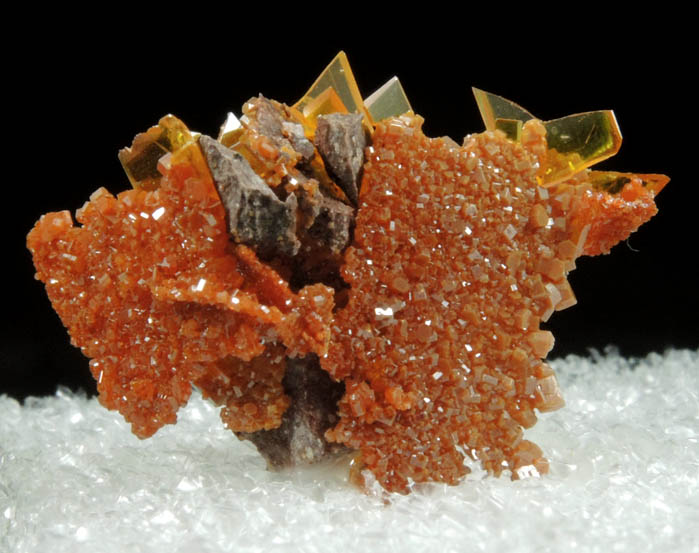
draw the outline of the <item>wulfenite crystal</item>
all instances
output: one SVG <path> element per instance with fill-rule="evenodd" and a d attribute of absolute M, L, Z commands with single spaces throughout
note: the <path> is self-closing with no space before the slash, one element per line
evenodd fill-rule
<path fill-rule="evenodd" d="M 363 102 L 344 53 L 339 54 L 302 99 L 291 107 L 260 96 L 245 103 L 240 119 L 230 113 L 216 140 L 191 132 L 174 116 L 167 116 L 118 155 L 134 188 L 114 196 L 100 188 L 76 214 L 77 227 L 68 212 L 45 214 L 27 236 L 39 278 L 74 342 L 89 358 L 103 405 L 122 413 L 139 437 L 147 437 L 174 420 L 195 385 L 221 408 L 221 419 L 236 435 L 255 444 L 272 468 L 316 462 L 332 455 L 351 454 L 351 478 L 362 485 L 369 474 L 389 491 L 408 492 L 415 481 L 456 483 L 468 472 L 464 457 L 476 459 L 492 474 L 509 473 L 513 479 L 546 472 L 548 464 L 541 450 L 523 436 L 540 413 L 558 409 L 565 404 L 552 369 L 544 361 L 554 337 L 539 324 L 576 301 L 566 276 L 579 256 L 604 253 L 656 213 L 654 197 L 668 182 L 663 175 L 598 172 L 587 167 L 617 152 L 622 138 L 612 112 L 598 111 L 542 122 L 509 100 L 475 89 L 487 131 L 467 136 L 461 148 L 450 138 L 428 138 L 396 78 Z"/>
<path fill-rule="evenodd" d="M 188 128 L 177 118 L 171 115 L 166 115 L 159 121 L 158 125 L 151 128 L 147 131 L 136 136 L 131 147 L 124 148 L 119 152 L 118 157 L 133 187 L 148 190 L 152 190 L 158 187 L 162 176 L 157 167 L 159 161 L 166 153 L 173 153 L 192 140 L 192 136 Z"/>
<path fill-rule="evenodd" d="M 364 101 L 367 109 L 375 122 L 379 122 L 392 117 L 398 117 L 405 114 L 412 114 L 412 108 L 400 82 L 397 77 L 393 77 L 377 90 L 373 93 Z"/>
<path fill-rule="evenodd" d="M 351 113 L 359 113 L 367 118 L 367 123 L 372 123 L 367 111 L 345 53 L 341 51 L 321 74 L 303 97 L 293 107 L 302 111 L 314 100 L 325 94 L 333 94 L 326 91 L 332 89 L 336 94 L 345 109 Z M 337 101 L 331 101 L 331 105 L 337 105 Z"/>
<path fill-rule="evenodd" d="M 540 184 L 548 186 L 561 182 L 579 172 L 616 154 L 621 146 L 622 137 L 613 112 L 606 110 L 572 115 L 542 123 L 544 124 L 548 155 L 541 158 L 542 167 L 538 175 Z M 502 129 L 509 138 L 518 140 L 517 120 L 523 123 L 535 118 L 530 113 L 513 102 L 491 93 L 474 88 L 473 91 L 487 130 Z"/>

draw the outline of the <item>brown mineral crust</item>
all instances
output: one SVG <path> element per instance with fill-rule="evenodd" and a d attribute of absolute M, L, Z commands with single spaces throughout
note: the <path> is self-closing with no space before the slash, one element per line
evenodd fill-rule
<path fill-rule="evenodd" d="M 296 354 L 326 353 L 333 291 L 319 284 L 294 295 L 275 271 L 261 264 L 251 249 L 229 243 L 224 211 L 198 145 L 194 142 L 173 154 L 157 191 L 129 190 L 115 198 L 100 188 L 76 215 L 81 227 L 75 227 L 68 212 L 45 214 L 28 235 L 28 246 L 33 255 L 38 278 L 44 282 L 52 304 L 71 334 L 72 342 L 91 358 L 90 367 L 98 383 L 101 402 L 108 408 L 120 410 L 138 437 L 148 437 L 164 424 L 175 422 L 177 409 L 188 400 L 192 383 L 212 370 L 229 371 L 232 357 L 251 362 L 279 339 Z M 255 419 L 258 429 L 280 423 L 283 364 L 269 364 L 277 379 L 266 373 L 259 386 L 274 398 L 271 411 L 263 402 Z M 255 430 L 248 407 L 239 426 Z M 250 375 L 244 385 L 257 393 L 255 376 Z M 232 421 L 237 415 L 231 411 L 227 418 Z"/>
<path fill-rule="evenodd" d="M 317 356 L 310 355 L 302 358 L 287 358 L 283 383 L 285 391 L 291 399 L 290 408 L 285 412 L 280 426 L 272 430 L 264 430 L 252 433 L 242 432 L 238 433 L 238 437 L 252 441 L 267 461 L 270 468 L 277 468 L 314 463 L 346 450 L 341 444 L 327 442 L 324 437 L 325 431 L 337 422 L 337 403 L 344 391 L 343 385 L 333 381 L 325 371 L 320 368 Z"/>
<path fill-rule="evenodd" d="M 290 278 L 295 287 L 314 282 L 325 282 L 335 286 L 339 283 L 338 270 L 342 252 L 349 243 L 355 212 L 343 191 L 330 178 L 319 154 L 304 134 L 303 115 L 282 104 L 260 97 L 250 99 L 244 106 L 243 128 L 231 150 L 207 137 L 200 139 L 226 208 L 232 239 L 250 245 L 264 259 Z M 363 142 L 351 158 L 361 166 L 363 158 L 364 131 L 359 124 Z"/>
<path fill-rule="evenodd" d="M 306 137 L 301 123 L 295 120 L 286 106 L 278 102 L 267 99 L 260 95 L 247 101 L 243 108 L 246 128 L 252 133 L 259 137 L 264 137 L 272 143 L 277 150 L 277 156 L 287 159 L 294 165 L 301 159 L 309 160 L 313 157 L 315 149 L 312 143 Z"/>
<path fill-rule="evenodd" d="M 244 115 L 241 119 L 244 130 L 239 137 L 238 142 L 230 146 L 246 158 L 256 173 L 262 177 L 281 198 L 286 198 L 285 194 L 295 190 L 299 171 L 307 178 L 313 178 L 328 195 L 338 200 L 349 203 L 346 193 L 330 178 L 320 155 L 310 140 L 306 136 L 308 123 L 300 113 L 283 104 L 260 96 L 250 99 L 243 107 Z"/>
<path fill-rule="evenodd" d="M 354 209 L 345 204 L 325 195 L 317 186 L 315 191 L 309 192 L 304 191 L 300 195 L 300 208 L 304 216 L 304 222 L 302 230 L 302 238 L 303 246 L 306 256 L 321 255 L 325 252 L 332 254 L 340 254 L 349 244 L 352 226 L 354 222 Z"/>
<path fill-rule="evenodd" d="M 332 181 L 318 152 L 304 134 L 303 115 L 283 105 L 260 96 L 249 100 L 244 106 L 243 129 L 232 148 L 242 153 L 256 173 L 264 177 L 266 181 L 249 174 L 245 181 L 256 180 L 254 195 L 259 198 L 260 183 L 266 182 L 279 199 L 276 203 L 265 195 L 264 205 L 259 200 L 253 204 L 245 201 L 246 192 L 238 190 L 239 178 L 228 178 L 231 172 L 218 170 L 218 162 L 211 168 L 227 209 L 229 222 L 238 221 L 243 233 L 231 229 L 232 239 L 251 245 L 262 258 L 280 271 L 296 289 L 313 282 L 322 282 L 339 289 L 344 286 L 339 276 L 342 253 L 349 243 L 354 221 L 355 212 L 343 190 Z M 361 125 L 361 117 L 347 115 L 345 124 L 333 136 L 358 126 L 360 137 L 347 136 L 342 144 L 353 144 L 351 155 L 336 159 L 357 164 L 352 178 L 356 179 L 363 161 L 364 131 Z M 231 154 L 223 145 L 202 137 L 205 150 L 210 162 L 222 157 L 229 158 Z M 256 228 L 261 229 L 253 239 L 245 239 L 241 234 L 251 235 Z M 276 208 L 272 214 L 267 208 L 277 204 L 285 209 Z M 295 220 L 291 218 L 290 204 L 293 204 Z M 335 140 L 332 145 L 338 146 L 339 142 Z"/>
<path fill-rule="evenodd" d="M 296 150 L 292 142 L 285 135 L 284 123 L 298 123 L 288 114 L 284 105 L 267 99 L 260 95 L 256 98 L 252 98 L 244 104 L 243 109 L 244 116 L 240 119 L 245 129 L 237 144 L 231 146 L 246 158 L 256 173 L 266 181 L 272 188 L 276 188 L 290 171 L 294 167 L 304 158 L 304 154 Z M 295 132 L 289 133 L 288 129 L 286 133 L 292 136 L 297 146 L 304 151 L 308 150 L 306 143 L 299 140 Z M 306 139 L 307 144 L 312 148 L 312 144 Z"/>
<path fill-rule="evenodd" d="M 303 115 L 278 102 L 266 99 L 261 95 L 257 98 L 252 98 L 244 104 L 241 122 L 244 129 L 236 143 L 230 146 L 248 160 L 254 171 L 264 179 L 281 198 L 284 194 L 282 183 L 288 184 L 289 177 L 293 177 L 297 168 L 314 179 L 335 198 L 347 201 L 345 194 L 329 177 L 322 160 L 311 141 L 306 136 L 306 122 Z"/>
<path fill-rule="evenodd" d="M 297 289 L 309 283 L 323 282 L 337 290 L 346 286 L 339 275 L 339 268 L 343 260 L 342 253 L 349 244 L 354 223 L 355 209 L 327 195 L 319 186 L 315 179 L 307 177 L 298 171 L 294 172 L 295 189 L 293 193 L 298 200 L 296 235 L 301 245 L 296 255 L 291 258 L 279 256 L 275 258 L 265 260 L 278 269 L 287 279 L 293 288 Z"/>
<path fill-rule="evenodd" d="M 520 468 L 533 466 L 542 474 L 548 466 L 539 448 L 523 438 L 523 430 L 537 422 L 534 410 L 551 411 L 564 405 L 552 369 L 542 361 L 553 345 L 553 336 L 538 325 L 555 311 L 576 303 L 565 276 L 584 249 L 589 222 L 597 216 L 599 207 L 567 212 L 578 193 L 576 187 L 562 188 L 555 195 L 537 185 L 537 159 L 545 153 L 543 125 L 533 120 L 524 125 L 521 144 L 512 143 L 499 132 L 469 136 L 461 149 L 450 140 L 425 138 L 420 128 L 421 120 L 405 116 L 378 124 L 364 172 L 353 244 L 347 249 L 342 275 L 350 286 L 348 305 L 336 313 L 329 352 L 320 363 L 334 378 L 345 381 L 346 393 L 339 405 L 340 422 L 325 437 L 361 451 L 361 461 L 387 490 L 407 492 L 411 482 L 432 481 L 455 483 L 468 471 L 463 462 L 465 454 L 479 460 L 485 469 L 496 475 L 509 468 L 516 479 Z M 584 228 L 570 224 L 577 215 Z"/>

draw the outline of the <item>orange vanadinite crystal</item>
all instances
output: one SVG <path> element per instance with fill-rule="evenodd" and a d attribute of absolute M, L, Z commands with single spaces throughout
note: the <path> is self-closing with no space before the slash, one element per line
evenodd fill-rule
<path fill-rule="evenodd" d="M 630 200 L 610 199 L 608 194 L 594 192 L 585 183 L 559 185 L 555 191 L 537 186 L 537 158 L 546 153 L 541 122 L 533 120 L 524 125 L 521 145 L 508 140 L 498 131 L 469 136 L 461 149 L 448 139 L 427 139 L 420 129 L 421 119 L 406 116 L 377 125 L 366 164 L 353 245 L 347 250 L 343 276 L 351 286 L 348 305 L 336 314 L 329 353 L 320 363 L 333 377 L 345 380 L 346 393 L 340 403 L 340 422 L 326 437 L 360 451 L 359 467 L 367 467 L 387 490 L 406 492 L 411 481 L 440 481 L 455 484 L 468 470 L 463 463 L 466 454 L 480 460 L 485 468 L 496 475 L 509 468 L 515 478 L 533 469 L 544 473 L 548 466 L 539 448 L 523 438 L 523 430 L 536 422 L 534 410 L 551 411 L 564 405 L 552 369 L 542 361 L 553 345 L 553 335 L 538 328 L 554 311 L 576 303 L 565 275 L 578 255 L 606 250 L 609 240 L 616 242 L 656 212 L 651 192 Z M 608 220 L 611 211 L 617 221 L 610 230 L 600 222 Z"/>
<path fill-rule="evenodd" d="M 198 145 L 194 142 L 173 154 L 159 189 L 149 192 L 136 189 L 121 193 L 116 199 L 101 188 L 76 215 L 83 227 L 75 227 L 68 212 L 45 214 L 28 236 L 28 245 L 33 254 L 38 278 L 45 282 L 52 304 L 69 330 L 73 341 L 88 357 L 104 406 L 121 411 L 139 437 L 151 436 L 161 425 L 175 422 L 177 408 L 187 402 L 193 381 L 218 403 L 226 404 L 222 416 L 232 430 L 249 431 L 277 427 L 288 404 L 281 385 L 285 366 L 276 359 L 288 349 L 295 354 L 325 353 L 329 336 L 328 327 L 333 303 L 331 290 L 323 285 L 313 285 L 294 294 L 276 272 L 260 262 L 250 248 L 230 243 L 223 208 Z M 221 378 L 230 384 L 224 393 L 217 388 Z M 313 311 L 318 319 L 310 322 L 303 314 Z"/>

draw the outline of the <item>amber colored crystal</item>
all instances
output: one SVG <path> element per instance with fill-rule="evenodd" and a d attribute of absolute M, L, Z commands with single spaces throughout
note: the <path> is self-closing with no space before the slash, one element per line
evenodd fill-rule
<path fill-rule="evenodd" d="M 550 186 L 563 181 L 591 166 L 615 155 L 621 146 L 622 136 L 613 112 L 609 110 L 604 110 L 573 115 L 544 122 L 548 155 L 541 159 L 542 165 L 538 178 L 541 185 Z M 534 118 L 533 115 L 513 102 L 497 95 L 473 88 L 474 95 L 487 130 L 502 129 L 511 139 L 515 135 L 510 123 L 505 124 L 503 121 L 519 120 L 523 123 Z"/>
<path fill-rule="evenodd" d="M 500 96 L 473 87 L 472 91 L 476 100 L 481 116 L 486 126 L 486 130 L 495 130 L 497 119 L 506 119 L 519 120 L 523 122 L 534 119 L 533 115 L 523 108 L 515 103 Z"/>
<path fill-rule="evenodd" d="M 322 115 L 333 113 L 347 113 L 349 112 L 333 87 L 328 88 L 315 98 L 309 101 L 303 108 L 303 115 L 311 135 L 315 132 L 317 118 Z"/>
<path fill-rule="evenodd" d="M 397 77 L 394 76 L 363 101 L 375 124 L 390 117 L 398 117 L 405 114 L 413 114 L 412 108 L 401 84 Z"/>
<path fill-rule="evenodd" d="M 136 136 L 131 147 L 120 150 L 118 157 L 133 187 L 148 190 L 155 190 L 160 185 L 161 174 L 158 169 L 158 161 L 165 155 L 176 151 L 193 139 L 189 130 L 182 121 L 172 115 L 165 115 L 159 122 L 157 126 L 152 127 L 147 131 Z"/>
<path fill-rule="evenodd" d="M 305 113 L 305 108 L 315 99 L 319 97 L 330 88 L 334 90 L 342 104 L 350 113 L 360 113 L 364 115 L 369 126 L 372 122 L 371 117 L 366 109 L 345 53 L 341 51 L 324 70 L 306 93 L 293 107 Z"/>
<path fill-rule="evenodd" d="M 613 112 L 606 110 L 573 115 L 545 122 L 546 136 L 549 152 L 543 177 L 543 182 L 548 185 L 560 182 L 582 170 L 615 155 L 621 146 L 622 137 Z"/>
<path fill-rule="evenodd" d="M 225 121 L 220 130 L 218 137 L 218 141 L 228 147 L 230 147 L 238 142 L 244 130 L 238 118 L 233 113 L 229 112 Z"/>
<path fill-rule="evenodd" d="M 523 123 L 521 120 L 499 118 L 495 120 L 495 128 L 502 131 L 511 141 L 520 142 Z"/>

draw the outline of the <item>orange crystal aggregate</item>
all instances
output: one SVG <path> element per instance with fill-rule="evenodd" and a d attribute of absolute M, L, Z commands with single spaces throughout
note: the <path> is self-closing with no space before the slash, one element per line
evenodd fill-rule
<path fill-rule="evenodd" d="M 350 285 L 349 304 L 335 315 L 329 354 L 320 363 L 334 377 L 345 381 L 346 393 L 340 403 L 340 422 L 327 436 L 361 452 L 359 467 L 367 467 L 387 490 L 408 491 L 411 482 L 438 481 L 454 484 L 469 471 L 464 463 L 465 454 L 481 461 L 484 468 L 496 475 L 509 468 L 515 478 L 530 472 L 546 473 L 547 463 L 538 447 L 523 438 L 523 430 L 536 422 L 535 409 L 543 413 L 564 405 L 553 371 L 543 360 L 554 344 L 552 333 L 538 328 L 554 312 L 576 303 L 566 276 L 578 255 L 604 252 L 656 212 L 652 192 L 641 189 L 632 201 L 593 190 L 582 177 L 579 184 L 548 189 L 537 186 L 536 172 L 540 155 L 545 152 L 541 122 L 533 120 L 523 125 L 521 145 L 510 141 L 499 131 L 469 136 L 461 149 L 448 139 L 429 139 L 420 131 L 421 119 L 406 116 L 377 125 L 366 164 L 353 244 L 346 253 L 342 275 Z"/>
<path fill-rule="evenodd" d="M 576 301 L 566 277 L 578 256 L 604 253 L 656 213 L 654 196 L 668 181 L 664 176 L 597 172 L 582 168 L 565 180 L 543 187 L 542 173 L 552 155 L 545 125 L 509 101 L 480 92 L 480 102 L 501 102 L 518 117 L 498 120 L 503 129 L 467 136 L 462 147 L 447 138 L 426 138 L 404 95 L 395 100 L 395 116 L 372 122 L 364 105 L 352 106 L 372 128 L 372 144 L 366 149 L 353 240 L 342 256 L 309 249 L 301 265 L 317 259 L 339 261 L 345 286 L 327 287 L 311 272 L 296 293 L 285 280 L 291 273 L 288 259 L 260 261 L 253 247 L 235 243 L 227 232 L 226 214 L 197 138 L 185 131 L 158 164 L 159 178 L 148 165 L 149 183 L 114 197 L 100 188 L 77 214 L 77 227 L 67 211 L 43 216 L 27 237 L 38 275 L 75 344 L 88 356 L 103 405 L 120 411 L 140 438 L 150 436 L 162 425 L 175 422 L 177 409 L 187 402 L 193 384 L 222 408 L 221 417 L 234 432 L 251 433 L 279 428 L 291 402 L 283 383 L 288 358 L 317 356 L 323 369 L 345 389 L 324 439 L 354 449 L 351 478 L 362 485 L 370 472 L 386 490 L 406 493 L 414 482 L 438 481 L 455 484 L 467 473 L 466 458 L 476 459 L 494 476 L 509 470 L 513 479 L 546 472 L 548 465 L 540 449 L 522 436 L 541 413 L 564 406 L 553 370 L 543 361 L 555 341 L 539 324 Z M 308 179 L 299 173 L 297 153 L 251 126 L 222 136 L 223 145 L 242 154 L 271 187 L 294 194 L 301 178 L 309 190 L 325 184 L 331 194 L 334 186 L 315 152 Z M 310 140 L 317 125 L 300 111 L 323 101 L 319 113 L 348 111 L 333 88 L 319 89 L 321 78 L 295 108 L 272 103 L 288 124 L 301 124 Z M 325 80 L 359 95 L 345 57 L 330 64 Z M 180 128 L 178 119 L 166 118 L 150 134 Z M 154 161 L 140 149 L 122 155 L 141 164 Z M 251 117 L 263 100 L 245 105 Z"/>
<path fill-rule="evenodd" d="M 148 437 L 164 424 L 175 422 L 177 409 L 188 401 L 192 382 L 225 407 L 222 416 L 232 430 L 249 431 L 277 427 L 289 403 L 282 389 L 283 354 L 323 353 L 327 347 L 333 300 L 332 290 L 318 283 L 294 294 L 274 270 L 261 263 L 250 248 L 229 242 L 222 205 L 196 142 L 175 153 L 157 191 L 135 189 L 123 192 L 116 198 L 100 188 L 76 215 L 81 227 L 75 227 L 68 212 L 45 214 L 27 237 L 39 278 L 44 282 L 53 306 L 70 332 L 73 344 L 81 348 L 98 383 L 100 401 L 108 408 L 119 410 L 132 425 L 133 432 L 140 437 Z M 219 381 L 227 382 L 227 391 L 220 391 Z"/>

